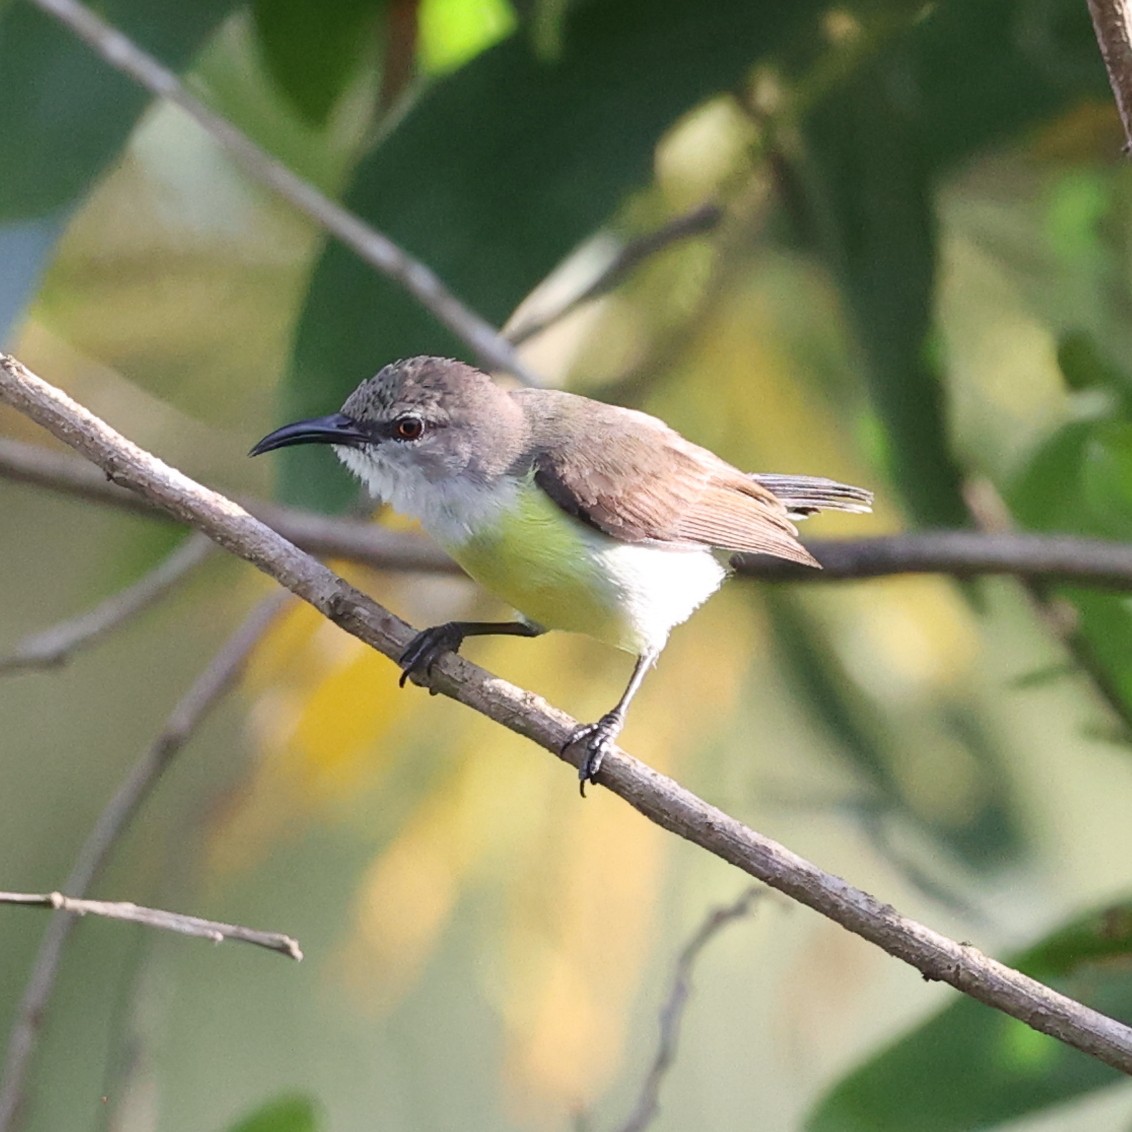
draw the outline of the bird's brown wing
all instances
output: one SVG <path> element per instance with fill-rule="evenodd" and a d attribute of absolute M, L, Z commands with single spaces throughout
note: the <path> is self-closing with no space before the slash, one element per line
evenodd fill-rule
<path fill-rule="evenodd" d="M 585 429 L 566 426 L 568 443 L 562 443 L 564 430 L 560 420 L 555 431 L 556 444 L 535 448 L 534 481 L 565 511 L 620 540 L 631 543 L 708 546 L 733 551 L 769 554 L 812 566 L 820 565 L 801 545 L 783 504 L 766 488 L 649 416 L 591 402 L 603 419 L 598 428 L 591 413 Z"/>

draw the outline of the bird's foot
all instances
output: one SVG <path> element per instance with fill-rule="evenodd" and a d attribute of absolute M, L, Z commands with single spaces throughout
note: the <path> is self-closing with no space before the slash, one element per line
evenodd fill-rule
<path fill-rule="evenodd" d="M 576 744 L 584 744 L 585 756 L 579 766 L 579 783 L 580 793 L 584 798 L 586 784 L 596 782 L 596 776 L 606 756 L 623 727 L 624 721 L 623 715 L 615 710 L 607 713 L 596 722 L 576 727 L 563 745 L 559 753 L 563 754 Z"/>
<path fill-rule="evenodd" d="M 399 686 L 404 687 L 406 682 L 414 675 L 427 676 L 433 664 L 446 652 L 457 653 L 466 635 L 459 623 L 449 622 L 420 631 L 410 642 L 400 657 L 398 662 L 403 670 L 399 680 Z"/>

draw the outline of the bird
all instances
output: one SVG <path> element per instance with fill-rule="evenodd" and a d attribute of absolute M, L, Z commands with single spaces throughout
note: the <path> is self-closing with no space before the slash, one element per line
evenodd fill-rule
<path fill-rule="evenodd" d="M 483 371 L 457 359 L 423 355 L 394 361 L 357 385 L 338 412 L 289 424 L 268 434 L 250 449 L 253 456 L 292 445 L 326 443 L 373 496 L 419 523 L 471 578 L 515 608 L 518 618 L 503 622 L 450 621 L 417 632 L 399 658 L 402 687 L 411 676 L 425 676 L 441 655 L 458 651 L 466 638 L 498 634 L 535 637 L 551 629 L 581 632 L 636 656 L 630 680 L 616 704 L 596 721 L 574 727 L 559 754 L 578 746 L 580 791 L 596 780 L 605 757 L 622 730 L 630 703 L 672 632 L 718 589 L 728 574 L 727 555 L 737 552 L 767 554 L 817 569 L 821 565 L 798 540 L 795 522 L 820 511 L 868 512 L 872 492 L 822 477 L 745 473 L 646 413 L 552 388 L 504 388 Z"/>

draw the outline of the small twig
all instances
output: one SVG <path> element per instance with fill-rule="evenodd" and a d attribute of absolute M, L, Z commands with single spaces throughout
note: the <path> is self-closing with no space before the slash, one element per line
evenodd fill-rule
<path fill-rule="evenodd" d="M 909 573 L 941 573 L 963 578 L 987 575 L 1007 575 L 1121 590 L 1132 589 L 1132 544 L 1066 535 L 1009 531 L 948 530 L 914 532 L 854 539 L 806 540 L 806 544 L 824 565 L 820 571 L 765 556 L 734 556 L 733 563 L 739 575 L 762 581 L 815 583 L 876 578 Z M 363 520 L 331 517 L 280 505 L 260 499 L 238 496 L 236 501 L 282 536 L 316 556 L 352 561 L 382 569 L 453 573 L 459 569 L 436 545 L 418 535 L 390 530 Z M 0 476 L 108 505 L 116 509 L 169 519 L 169 513 L 154 501 L 117 486 L 85 460 L 57 453 L 43 446 L 0 437 Z"/>
<path fill-rule="evenodd" d="M 597 780 L 655 824 L 690 841 L 915 967 L 925 979 L 943 981 L 968 995 L 1127 1074 L 1132 1075 L 1132 1031 L 1130 1027 L 917 922 L 757 832 L 615 747 L 604 763 Z M 0 398 L 97 463 L 116 482 L 142 494 L 268 574 L 349 633 L 390 658 L 400 657 L 412 636 L 412 628 L 229 500 L 198 484 L 125 439 L 89 411 L 9 357 L 0 354 Z M 419 682 L 460 702 L 529 739 L 576 767 L 582 753 L 566 742 L 578 723 L 530 692 L 520 689 L 453 654 L 439 659 Z"/>
<path fill-rule="evenodd" d="M 62 665 L 78 650 L 119 626 L 154 603 L 203 562 L 215 549 L 214 544 L 203 535 L 193 533 L 151 571 L 136 582 L 108 598 L 84 614 L 25 637 L 7 657 L 0 657 L 0 674 L 30 668 L 47 668 Z"/>
<path fill-rule="evenodd" d="M 806 540 L 806 545 L 823 566 L 820 571 L 766 556 L 736 555 L 732 561 L 738 573 L 766 581 L 827 581 L 870 578 L 913 573 L 943 573 L 962 578 L 991 575 L 1037 578 L 1122 590 L 1132 587 L 1132 543 L 1063 535 L 1001 530 L 959 530 L 915 531 L 903 534 L 841 540 Z"/>
<path fill-rule="evenodd" d="M 132 769 L 102 812 L 81 848 L 63 887 L 72 899 L 83 900 L 128 824 L 172 760 L 212 708 L 234 684 L 241 669 L 289 596 L 279 591 L 260 603 L 226 642 L 174 708 L 157 738 Z M 75 922 L 73 916 L 60 914 L 50 918 L 10 1033 L 0 1084 L 0 1132 L 12 1132 L 23 1099 L 26 1080 L 58 972 L 63 949 Z"/>
<path fill-rule="evenodd" d="M 671 220 L 657 229 L 626 243 L 593 281 L 555 310 L 524 323 L 505 334 L 515 347 L 521 345 L 563 319 L 581 306 L 613 289 L 633 270 L 646 260 L 682 240 L 711 231 L 718 226 L 724 215 L 723 207 L 713 202 L 709 202 Z"/>
<path fill-rule="evenodd" d="M 1125 136 L 1125 154 L 1132 153 L 1132 9 L 1127 0 L 1088 0 L 1088 5 L 1100 51 L 1106 68 Z"/>
<path fill-rule="evenodd" d="M 693 969 L 704 946 L 728 924 L 748 915 L 754 902 L 766 893 L 764 889 L 751 887 L 733 904 L 718 908 L 711 912 L 683 949 L 678 959 L 671 988 L 660 1015 L 660 1037 L 655 1057 L 643 1084 L 633 1111 L 618 1132 L 642 1132 L 658 1113 L 660 1088 L 675 1059 L 684 1012 L 692 987 Z"/>
<path fill-rule="evenodd" d="M 60 22 L 110 65 L 156 96 L 168 100 L 184 110 L 254 178 L 271 189 L 322 229 L 330 233 L 371 266 L 401 286 L 445 326 L 463 341 L 485 365 L 510 372 L 532 386 L 542 382 L 518 357 L 514 347 L 486 321 L 456 298 L 429 267 L 409 255 L 403 248 L 286 167 L 186 88 L 176 75 L 77 0 L 31 0 L 36 6 Z"/>
<path fill-rule="evenodd" d="M 77 916 L 91 915 L 132 922 L 175 933 L 208 939 L 217 943 L 227 940 L 245 942 L 301 960 L 303 956 L 298 941 L 281 933 L 260 931 L 242 926 L 142 906 L 129 902 L 111 902 L 72 898 L 57 892 L 42 894 L 17 893 L 0 891 L 0 904 L 50 908 Z"/>
<path fill-rule="evenodd" d="M 264 500 L 237 496 L 237 502 L 275 530 L 313 555 L 354 561 L 380 569 L 398 569 L 431 572 L 457 572 L 458 568 L 434 543 L 418 535 L 390 530 L 363 520 L 333 517 L 287 507 Z M 118 486 L 88 461 L 38 445 L 0 437 L 0 476 L 98 503 L 133 514 L 170 519 L 170 513 L 151 500 Z"/>

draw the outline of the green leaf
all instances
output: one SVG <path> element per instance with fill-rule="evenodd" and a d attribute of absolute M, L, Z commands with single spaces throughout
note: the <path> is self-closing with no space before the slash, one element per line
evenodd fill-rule
<path fill-rule="evenodd" d="M 1085 535 L 1124 538 L 1132 537 L 1132 422 L 1102 419 L 1071 422 L 1053 435 L 1036 452 L 1008 496 L 1013 513 L 1025 527 L 1038 530 L 1055 530 Z M 1094 680 L 1101 680 L 1105 695 L 1124 707 L 1112 718 L 1132 716 L 1132 613 L 1127 596 L 1059 585 L 1052 591 L 1072 604 L 1078 614 L 1074 637 Z"/>
<path fill-rule="evenodd" d="M 232 1126 L 228 1132 L 317 1132 L 318 1127 L 317 1112 L 313 1101 L 306 1097 L 297 1096 L 275 1099 Z"/>
<path fill-rule="evenodd" d="M 1120 420 L 1098 422 L 1090 432 L 1083 449 L 1080 477 L 1083 498 L 1093 530 L 1116 537 L 1132 536 L 1132 422 Z"/>
<path fill-rule="evenodd" d="M 815 110 L 808 121 L 810 203 L 818 218 L 821 246 L 840 284 L 871 383 L 875 411 L 886 427 L 890 480 L 899 487 L 914 516 L 924 524 L 957 525 L 965 520 L 959 473 L 948 449 L 940 368 L 928 355 L 927 344 L 932 322 L 936 238 L 929 164 L 923 149 L 917 117 L 892 75 L 906 60 L 886 57 L 857 74 Z"/>
<path fill-rule="evenodd" d="M 330 3 L 313 4 L 308 0 L 252 0 L 252 14 L 255 31 L 265 64 L 274 81 L 304 120 L 313 125 L 323 124 L 337 101 L 357 74 L 366 54 L 376 47 L 379 27 L 388 6 L 387 0 L 334 0 Z"/>
<path fill-rule="evenodd" d="M 809 1132 L 968 1132 L 1023 1116 L 1125 1079 L 1119 1072 L 976 1001 L 964 996 L 841 1080 L 810 1114 L 805 1126 Z M 1132 1019 L 1132 902 L 1126 902 L 1076 919 L 1006 963 L 1111 1016 Z"/>
<path fill-rule="evenodd" d="M 121 149 L 150 96 L 100 59 L 71 32 L 28 3 L 12 3 L 0 10 L 0 72 L 4 77 L 4 92 L 0 105 L 0 221 L 47 216 L 73 204 Z M 232 7 L 231 0 L 111 0 L 98 6 L 100 14 L 173 69 L 183 67 Z"/>
<path fill-rule="evenodd" d="M 1059 368 L 1069 388 L 1076 391 L 1097 388 L 1109 390 L 1125 401 L 1132 387 L 1129 377 L 1101 353 L 1092 335 L 1084 331 L 1076 330 L 1063 335 L 1058 344 L 1057 359 Z"/>
<path fill-rule="evenodd" d="M 868 5 L 861 5 L 863 39 L 874 33 L 883 44 L 869 64 L 855 71 L 814 108 L 807 121 L 810 202 L 822 250 L 838 278 L 870 378 L 875 412 L 886 425 L 890 473 L 917 520 L 929 524 L 963 523 L 967 517 L 959 493 L 959 475 L 949 449 L 940 362 L 931 356 L 936 246 L 934 195 L 941 176 L 982 148 L 1004 140 L 1091 95 L 1108 96 L 1086 8 L 1070 0 L 1036 4 L 1023 0 L 950 0 L 911 22 L 903 34 L 870 31 Z"/>
<path fill-rule="evenodd" d="M 1092 533 L 1083 505 L 1080 481 L 1081 468 L 1093 428 L 1093 421 L 1073 421 L 1061 428 L 1038 447 L 1016 481 L 1008 490 L 1008 500 L 1012 513 L 1023 527 L 1034 530 L 1058 530 L 1070 533 Z"/>
<path fill-rule="evenodd" d="M 742 79 L 753 62 L 814 22 L 816 3 L 762 4 L 733 0 L 688 4 L 683 0 L 626 0 L 577 6 L 568 13 L 558 53 L 544 58 L 526 34 L 516 33 L 428 89 L 361 167 L 345 203 L 430 265 L 469 304 L 497 324 L 573 248 L 609 218 L 628 192 L 649 180 L 657 138 L 682 112 Z M 416 353 L 462 353 L 462 346 L 414 301 L 336 245 L 330 245 L 317 267 L 301 321 L 287 387 L 286 419 L 326 412 L 339 405 L 353 386 L 389 359 Z M 349 483 L 328 452 L 282 452 L 285 498 L 313 506 L 341 505 L 349 496 Z"/>

